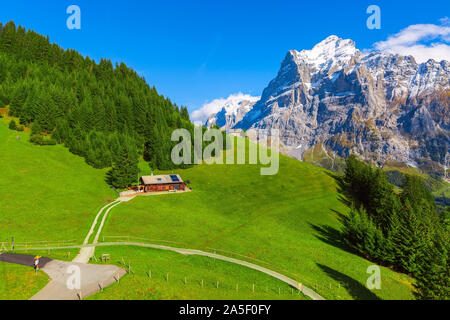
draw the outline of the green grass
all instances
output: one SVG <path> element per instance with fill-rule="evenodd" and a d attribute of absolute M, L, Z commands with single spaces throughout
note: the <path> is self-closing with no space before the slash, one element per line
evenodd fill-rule
<path fill-rule="evenodd" d="M 435 184 L 433 191 L 433 195 L 436 197 L 440 197 L 444 196 L 448 198 L 450 198 L 450 184 L 447 182 L 443 180 Z"/>
<path fill-rule="evenodd" d="M 366 270 L 372 263 L 347 251 L 339 242 L 338 231 L 341 225 L 338 216 L 349 211 L 340 199 L 335 180 L 323 169 L 285 157 L 281 155 L 279 174 L 272 176 L 261 176 L 258 165 L 200 165 L 190 169 L 177 171 L 185 180 L 190 179 L 193 193 L 138 197 L 111 210 L 102 235 L 111 236 L 128 235 L 152 239 L 159 239 L 177 242 L 176 246 L 208 250 L 212 248 L 229 251 L 268 262 L 275 271 L 279 271 L 311 287 L 318 287 L 317 291 L 327 299 L 412 299 L 411 279 L 405 275 L 396 273 L 387 268 L 381 268 L 382 289 L 371 292 L 365 286 L 368 276 Z"/>
<path fill-rule="evenodd" d="M 117 197 L 104 181 L 104 170 L 97 170 L 87 165 L 83 159 L 70 153 L 67 148 L 60 145 L 54 146 L 37 146 L 29 143 L 29 133 L 9 130 L 5 119 L 0 119 L 0 164 L 1 168 L 0 183 L 0 241 L 9 241 L 13 236 L 16 242 L 54 240 L 82 240 L 87 233 L 98 209 L 112 199 Z M 15 139 L 19 136 L 20 140 Z"/>
<path fill-rule="evenodd" d="M 213 248 L 235 252 L 239 254 L 269 262 L 271 268 L 312 287 L 318 286 L 317 291 L 328 299 L 412 299 L 410 278 L 382 267 L 382 290 L 371 292 L 365 288 L 367 267 L 372 263 L 347 251 L 338 242 L 337 231 L 340 227 L 338 213 L 345 214 L 348 209 L 340 200 L 335 181 L 325 170 L 281 156 L 279 174 L 274 176 L 261 176 L 258 165 L 202 165 L 179 172 L 185 180 L 190 180 L 194 192 L 161 196 L 139 197 L 128 203 L 122 203 L 110 212 L 103 235 L 127 235 L 178 242 L 177 246 L 207 250 Z M 13 235 L 17 242 L 30 241 L 84 239 L 97 212 L 101 207 L 116 196 L 104 181 L 104 170 L 97 170 L 87 165 L 83 159 L 72 154 L 62 146 L 39 147 L 28 143 L 29 133 L 8 130 L 6 119 L 0 119 L 0 164 L 2 171 L 0 178 L 0 241 L 9 241 Z M 171 289 L 166 293 L 161 288 L 160 297 L 174 297 L 177 293 Z M 50 256 L 59 255 L 64 259 L 64 251 L 51 251 Z M 141 165 L 142 172 L 148 172 L 148 166 Z M 210 298 L 198 294 L 198 298 Z M 122 286 L 120 290 L 131 291 Z"/>
<path fill-rule="evenodd" d="M 30 298 L 47 284 L 50 278 L 43 272 L 39 272 L 35 275 L 34 269 L 30 267 L 0 262 L 0 300 L 25 300 Z"/>
<path fill-rule="evenodd" d="M 127 268 L 130 263 L 132 272 L 123 277 L 119 282 L 88 298 L 88 300 L 195 300 L 209 299 L 222 300 L 238 299 L 243 300 L 250 299 L 265 300 L 263 299 L 303 300 L 308 299 L 283 282 L 257 271 L 241 266 L 206 257 L 194 256 L 185 256 L 177 253 L 147 248 L 133 247 L 101 247 L 96 250 L 96 256 L 106 252 L 111 255 L 112 261 L 108 262 L 123 267 L 122 258 L 125 262 Z M 255 290 L 253 293 L 253 284 L 255 284 Z M 148 276 L 151 269 L 151 278 Z"/>
<path fill-rule="evenodd" d="M 333 152 L 327 150 L 322 143 L 319 143 L 306 150 L 303 156 L 303 161 L 341 174 L 344 172 L 345 166 L 345 159 L 337 155 L 333 154 Z"/>

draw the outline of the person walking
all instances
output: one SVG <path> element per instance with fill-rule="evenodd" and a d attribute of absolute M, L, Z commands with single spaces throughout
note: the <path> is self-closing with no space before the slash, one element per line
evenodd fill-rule
<path fill-rule="evenodd" d="M 34 265 L 35 273 L 36 275 L 39 270 L 39 262 L 40 262 L 39 260 L 40 256 L 36 256 L 34 259 Z"/>

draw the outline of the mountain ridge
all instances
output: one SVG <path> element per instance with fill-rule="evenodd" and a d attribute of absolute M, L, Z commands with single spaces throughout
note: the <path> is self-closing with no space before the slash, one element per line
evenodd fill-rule
<path fill-rule="evenodd" d="M 382 52 L 360 52 L 351 39 L 342 39 L 334 35 L 328 37 L 309 50 L 290 50 L 286 55 L 276 76 L 263 91 L 261 98 L 245 115 L 241 121 L 224 129 L 279 129 L 285 153 L 301 160 L 307 150 L 318 144 L 322 144 L 333 154 L 345 157 L 354 152 L 367 160 L 381 163 L 391 161 L 403 162 L 416 167 L 433 165 L 436 174 L 441 175 L 449 165 L 450 160 L 448 149 L 450 142 L 449 134 L 450 128 L 449 110 L 450 84 L 450 63 L 445 60 L 438 62 L 432 59 L 418 65 L 413 56 L 404 56 Z"/>

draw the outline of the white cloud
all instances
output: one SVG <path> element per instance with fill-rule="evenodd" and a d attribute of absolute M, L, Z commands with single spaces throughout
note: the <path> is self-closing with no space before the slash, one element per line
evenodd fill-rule
<path fill-rule="evenodd" d="M 408 26 L 408 27 L 393 35 L 389 36 L 387 40 L 374 43 L 374 48 L 381 51 L 385 51 L 402 55 L 412 55 L 418 63 L 425 62 L 430 59 L 433 59 L 437 61 L 445 60 L 450 61 L 450 34 L 449 17 L 440 19 L 441 25 L 427 24 L 419 24 Z M 427 44 L 424 43 L 426 40 Z"/>
<path fill-rule="evenodd" d="M 222 109 L 225 104 L 232 102 L 238 102 L 243 100 L 247 100 L 254 101 L 260 98 L 254 97 L 248 94 L 244 94 L 240 92 L 235 94 L 231 94 L 228 98 L 219 98 L 214 100 L 210 102 L 206 102 L 201 108 L 196 110 L 191 113 L 190 117 L 192 122 L 197 125 L 200 125 L 205 123 L 209 116 L 218 112 Z"/>

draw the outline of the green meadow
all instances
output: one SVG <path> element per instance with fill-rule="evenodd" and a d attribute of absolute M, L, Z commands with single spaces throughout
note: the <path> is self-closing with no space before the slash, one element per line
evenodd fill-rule
<path fill-rule="evenodd" d="M 50 278 L 43 272 L 38 272 L 36 275 L 33 268 L 19 265 L 0 262 L 0 300 L 25 300 L 30 298 L 47 284 Z"/>
<path fill-rule="evenodd" d="M 339 240 L 340 217 L 349 211 L 345 200 L 339 192 L 338 184 L 328 171 L 281 155 L 279 174 L 271 176 L 261 176 L 259 165 L 199 165 L 186 170 L 172 171 L 180 174 L 184 180 L 189 180 L 192 192 L 187 193 L 137 197 L 131 201 L 120 205 L 112 210 L 103 229 L 102 236 L 131 236 L 175 242 L 173 246 L 211 251 L 255 262 L 287 275 L 316 290 L 327 299 L 412 299 L 412 279 L 381 266 L 382 288 L 371 291 L 366 288 L 366 282 L 369 276 L 367 269 L 372 263 L 350 252 Z"/>
<path fill-rule="evenodd" d="M 52 146 L 39 146 L 29 143 L 29 133 L 13 131 L 8 129 L 8 123 L 6 119 L 0 119 L 0 241 L 10 242 L 13 236 L 16 242 L 37 241 L 74 240 L 82 241 L 87 233 L 98 209 L 117 196 L 104 181 L 104 170 L 97 170 L 87 165 L 83 158 L 71 154 L 68 149 L 60 145 Z"/>
<path fill-rule="evenodd" d="M 120 247 L 99 247 L 96 251 L 96 255 L 107 253 L 111 255 L 111 260 L 107 263 L 112 263 L 129 270 L 131 265 L 131 271 L 118 282 L 100 292 L 86 299 L 90 300 L 202 300 L 207 299 L 222 300 L 239 299 L 304 300 L 308 298 L 281 281 L 257 271 L 238 265 L 200 256 L 187 256 L 172 252 L 148 248 L 118 246 Z"/>
<path fill-rule="evenodd" d="M 338 186 L 330 172 L 312 165 L 281 156 L 279 174 L 271 176 L 261 176 L 259 165 L 199 165 L 189 169 L 174 171 L 190 182 L 191 192 L 187 193 L 138 197 L 127 203 L 122 203 L 110 212 L 101 236 L 131 236 L 177 242 L 173 246 L 211 251 L 256 263 L 284 274 L 314 289 L 327 299 L 412 299 L 411 278 L 394 272 L 387 268 L 381 268 L 382 289 L 371 291 L 366 288 L 367 269 L 372 263 L 351 253 L 339 242 L 340 216 L 349 212 Z M 0 163 L 2 170 L 0 178 L 0 241 L 8 242 L 14 235 L 16 242 L 35 241 L 77 240 L 81 242 L 87 233 L 99 208 L 117 197 L 104 181 L 105 170 L 97 170 L 87 165 L 83 159 L 72 154 L 63 146 L 35 146 L 28 142 L 29 133 L 8 130 L 6 119 L 0 119 Z M 252 282 L 252 278 L 241 280 L 239 274 L 254 273 L 245 268 L 216 262 L 216 268 L 208 268 L 208 258 L 175 256 L 167 258 L 171 253 L 119 248 L 107 248 L 110 252 L 127 251 L 119 254 L 136 263 L 140 275 L 129 275 L 118 285 L 99 294 L 99 298 L 124 298 L 132 293 L 136 277 L 146 277 L 141 271 L 157 256 L 163 257 L 160 264 L 180 268 L 176 273 L 183 279 L 183 265 L 194 275 L 194 283 L 198 280 L 195 275 L 210 274 L 209 281 L 224 276 L 223 281 L 242 282 L 243 288 Z M 130 295 L 136 298 L 169 298 L 208 299 L 214 296 L 218 299 L 234 298 L 233 293 L 202 291 L 195 289 L 191 295 L 181 294 L 179 289 L 180 281 L 176 283 L 160 283 L 154 295 L 145 293 L 146 287 L 141 295 Z M 53 251 L 48 255 L 69 261 L 76 253 L 72 250 Z M 141 164 L 141 173 L 147 174 L 150 168 L 145 164 Z M 271 293 L 267 294 L 260 299 L 277 299 Z M 242 299 L 253 297 L 241 291 Z M 104 249 L 98 247 L 96 255 Z M 264 274 L 255 277 L 267 278 Z M 221 269 L 231 270 L 228 274 Z M 282 300 L 290 297 L 281 295 Z M 72 256 L 65 256 L 70 251 Z M 263 281 L 279 281 L 272 279 Z"/>

